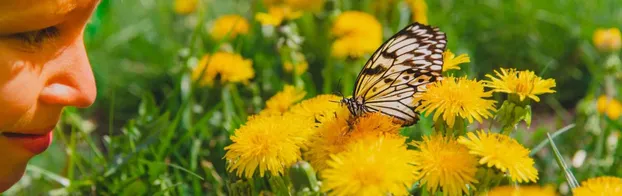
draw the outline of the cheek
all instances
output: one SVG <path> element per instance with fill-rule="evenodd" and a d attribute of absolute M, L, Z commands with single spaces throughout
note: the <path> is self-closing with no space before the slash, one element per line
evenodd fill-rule
<path fill-rule="evenodd" d="M 0 109 L 0 130 L 12 127 L 19 121 L 26 116 L 31 115 L 35 110 L 39 93 L 42 87 L 42 83 L 39 78 L 37 72 L 34 67 L 21 61 L 5 62 L 7 61 L 2 62 L 2 57 L 0 54 Z"/>

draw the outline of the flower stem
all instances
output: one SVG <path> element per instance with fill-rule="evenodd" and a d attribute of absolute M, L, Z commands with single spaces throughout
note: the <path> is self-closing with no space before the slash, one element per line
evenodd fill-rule
<path fill-rule="evenodd" d="M 234 84 L 227 84 L 222 91 L 222 100 L 224 103 L 223 111 L 224 117 L 224 125 L 223 125 L 232 135 L 233 129 L 233 120 L 235 117 L 235 107 L 233 102 L 231 89 Z"/>

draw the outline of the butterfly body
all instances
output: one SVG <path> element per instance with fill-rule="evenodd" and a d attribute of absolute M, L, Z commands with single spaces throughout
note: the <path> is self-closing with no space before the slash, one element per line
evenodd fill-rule
<path fill-rule="evenodd" d="M 355 97 L 351 98 L 346 98 L 342 99 L 342 104 L 346 104 L 350 113 L 356 116 L 359 116 L 365 113 L 365 109 L 364 105 L 365 103 L 363 98 L 361 97 Z"/>
<path fill-rule="evenodd" d="M 445 34 L 437 28 L 417 23 L 413 23 L 397 33 L 380 46 L 378 50 L 372 55 L 358 75 L 352 97 L 344 98 L 341 102 L 346 105 L 351 113 L 356 117 L 371 112 L 381 112 L 386 115 L 392 116 L 404 126 L 408 126 L 417 122 L 418 114 L 415 110 L 419 103 L 414 101 L 415 97 L 426 90 L 426 85 L 442 79 L 443 53 L 447 43 Z"/>

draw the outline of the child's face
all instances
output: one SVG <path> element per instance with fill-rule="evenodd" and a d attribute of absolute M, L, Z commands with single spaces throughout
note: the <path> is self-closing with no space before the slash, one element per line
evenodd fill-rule
<path fill-rule="evenodd" d="M 51 132 L 59 119 L 63 107 L 68 106 L 85 107 L 92 104 L 96 95 L 95 83 L 83 44 L 82 32 L 98 0 L 0 0 L 0 49 L 0 192 L 4 191 L 20 179 L 30 158 L 44 151 L 51 142 Z"/>

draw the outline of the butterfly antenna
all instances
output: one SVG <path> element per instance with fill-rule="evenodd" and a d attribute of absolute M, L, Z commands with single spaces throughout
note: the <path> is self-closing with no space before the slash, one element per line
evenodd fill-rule
<path fill-rule="evenodd" d="M 341 89 L 341 77 L 338 81 L 337 88 L 337 90 L 333 93 L 336 94 L 339 96 L 344 97 L 342 93 L 339 89 Z"/>
<path fill-rule="evenodd" d="M 338 86 L 337 91 L 336 89 L 333 93 L 334 94 L 335 94 L 340 97 L 344 98 L 344 96 L 340 90 L 338 90 L 339 89 L 341 89 L 341 77 L 338 81 L 338 83 L 337 88 Z M 332 101 L 331 99 L 331 102 L 337 103 L 341 103 L 341 101 Z"/>

